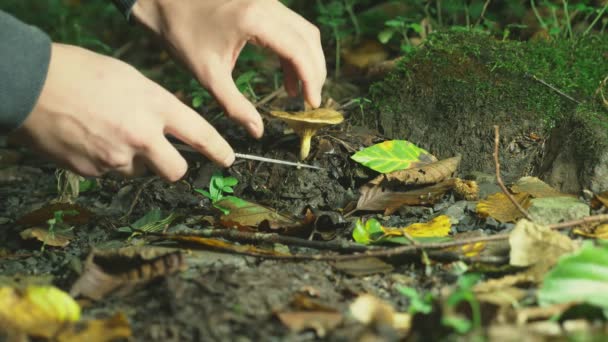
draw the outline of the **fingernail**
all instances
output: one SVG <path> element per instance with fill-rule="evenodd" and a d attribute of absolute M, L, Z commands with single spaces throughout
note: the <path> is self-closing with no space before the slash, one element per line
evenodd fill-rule
<path fill-rule="evenodd" d="M 263 135 L 263 124 L 262 126 L 261 122 L 253 121 L 248 123 L 248 127 L 250 134 L 254 137 L 258 139 Z"/>
<path fill-rule="evenodd" d="M 222 163 L 224 167 L 229 167 L 233 164 L 235 160 L 235 156 L 234 153 L 230 153 Z"/>

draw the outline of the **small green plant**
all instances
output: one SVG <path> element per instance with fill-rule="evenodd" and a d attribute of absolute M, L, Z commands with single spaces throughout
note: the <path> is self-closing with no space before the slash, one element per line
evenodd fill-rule
<path fill-rule="evenodd" d="M 453 328 L 457 333 L 464 334 L 473 331 L 479 330 L 481 327 L 481 311 L 479 302 L 477 300 L 473 291 L 473 287 L 482 277 L 478 274 L 464 274 L 458 280 L 457 287 L 450 295 L 445 302 L 449 307 L 454 308 L 463 302 L 467 302 L 470 307 L 472 315 L 472 319 L 465 318 L 457 316 L 452 316 L 444 317 L 442 321 L 443 325 Z"/>
<path fill-rule="evenodd" d="M 53 217 L 45 222 L 48 224 L 48 235 L 50 239 L 54 239 L 56 234 L 66 234 L 70 232 L 73 228 L 73 227 L 65 223 L 64 219 L 64 215 L 75 216 L 80 213 L 76 210 L 58 210 L 53 212 Z M 41 250 L 44 251 L 46 244 L 44 241 L 42 247 L 41 245 Z"/>
<path fill-rule="evenodd" d="M 192 100 L 191 105 L 195 108 L 200 108 L 204 104 L 209 103 L 213 98 L 209 92 L 204 88 L 200 85 L 198 81 L 194 79 L 192 79 L 189 86 L 190 94 Z"/>
<path fill-rule="evenodd" d="M 227 214 L 228 210 L 224 208 L 217 206 L 217 202 L 224 198 L 226 193 L 232 194 L 234 191 L 233 187 L 238 184 L 238 180 L 234 177 L 229 176 L 225 178 L 219 170 L 212 175 L 209 186 L 209 191 L 201 189 L 193 189 L 198 193 L 210 199 L 214 206 L 225 214 Z"/>
<path fill-rule="evenodd" d="M 250 99 L 256 101 L 258 97 L 253 89 L 252 84 L 260 81 L 259 75 L 257 71 L 253 70 L 249 70 L 240 75 L 235 81 L 235 83 L 240 92 L 249 95 Z"/>
<path fill-rule="evenodd" d="M 364 108 L 366 104 L 371 104 L 372 102 L 371 100 L 365 97 L 359 97 L 352 100 L 353 103 L 357 104 L 358 107 L 361 115 L 361 123 L 363 124 L 365 120 L 365 117 Z"/>
<path fill-rule="evenodd" d="M 407 53 L 413 51 L 414 47 L 409 39 L 409 35 L 412 31 L 421 35 L 423 28 L 419 23 L 414 22 L 410 19 L 399 16 L 385 22 L 386 28 L 378 34 L 378 38 L 381 43 L 386 44 L 390 42 L 393 37 L 397 35 L 401 37 L 401 42 L 400 47 L 402 51 Z"/>
<path fill-rule="evenodd" d="M 396 289 L 404 296 L 407 297 L 410 301 L 408 312 L 413 315 L 420 313 L 424 314 L 428 314 L 432 312 L 433 306 L 433 302 L 435 299 L 434 295 L 430 292 L 422 293 L 411 287 L 401 286 Z"/>
<path fill-rule="evenodd" d="M 328 29 L 331 33 L 335 42 L 335 71 L 334 76 L 336 79 L 340 77 L 341 55 L 340 57 L 342 43 L 343 39 L 347 36 L 350 31 L 346 25 L 347 21 L 346 17 L 347 11 L 342 1 L 334 0 L 330 1 L 328 4 L 324 4 L 322 0 L 317 0 L 317 4 L 319 15 L 317 19 L 318 22 L 323 28 Z"/>

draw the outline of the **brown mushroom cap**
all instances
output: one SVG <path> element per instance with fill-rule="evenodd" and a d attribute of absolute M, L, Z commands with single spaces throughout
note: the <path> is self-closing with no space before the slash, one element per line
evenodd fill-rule
<path fill-rule="evenodd" d="M 339 112 L 328 108 L 320 108 L 318 109 L 301 112 L 291 113 L 279 111 L 270 111 L 271 115 L 286 122 L 288 126 L 294 130 L 301 138 L 301 150 L 300 157 L 303 161 L 308 156 L 310 149 L 310 141 L 318 129 L 328 125 L 340 124 L 344 119 L 343 115 Z"/>

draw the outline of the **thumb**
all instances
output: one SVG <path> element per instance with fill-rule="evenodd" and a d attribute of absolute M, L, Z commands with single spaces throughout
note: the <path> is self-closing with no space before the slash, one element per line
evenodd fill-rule
<path fill-rule="evenodd" d="M 252 103 L 240 92 L 235 84 L 229 71 L 218 72 L 210 77 L 206 78 L 207 87 L 212 94 L 224 109 L 228 117 L 244 126 L 251 135 L 256 138 L 260 138 L 263 134 L 264 127 L 261 117 Z"/>

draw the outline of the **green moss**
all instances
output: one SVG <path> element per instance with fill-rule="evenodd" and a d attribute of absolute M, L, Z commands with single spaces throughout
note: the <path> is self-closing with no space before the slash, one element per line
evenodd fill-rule
<path fill-rule="evenodd" d="M 573 118 L 583 132 L 583 125 L 593 125 L 608 118 L 606 111 L 595 105 L 594 94 L 601 80 L 608 75 L 608 35 L 587 37 L 574 41 L 565 40 L 524 42 L 500 41 L 483 32 L 439 32 L 430 37 L 423 48 L 407 56 L 395 71 L 370 88 L 374 117 L 381 131 L 391 138 L 409 139 L 442 157 L 463 153 L 464 169 L 490 170 L 494 167 L 491 162 L 493 125 L 500 125 L 505 143 L 516 142 L 519 136 L 533 132 L 547 137 L 551 128 Z M 514 177 L 530 172 L 534 159 L 542 155 L 541 149 L 528 149 L 525 155 L 504 155 Z M 582 151 L 588 151 L 587 155 L 607 150 L 605 145 L 593 145 L 592 141 L 608 139 L 597 134 L 592 137 L 580 137 Z M 572 97 L 574 101 L 552 89 L 549 85 Z M 578 101 L 585 104 L 577 109 Z"/>

